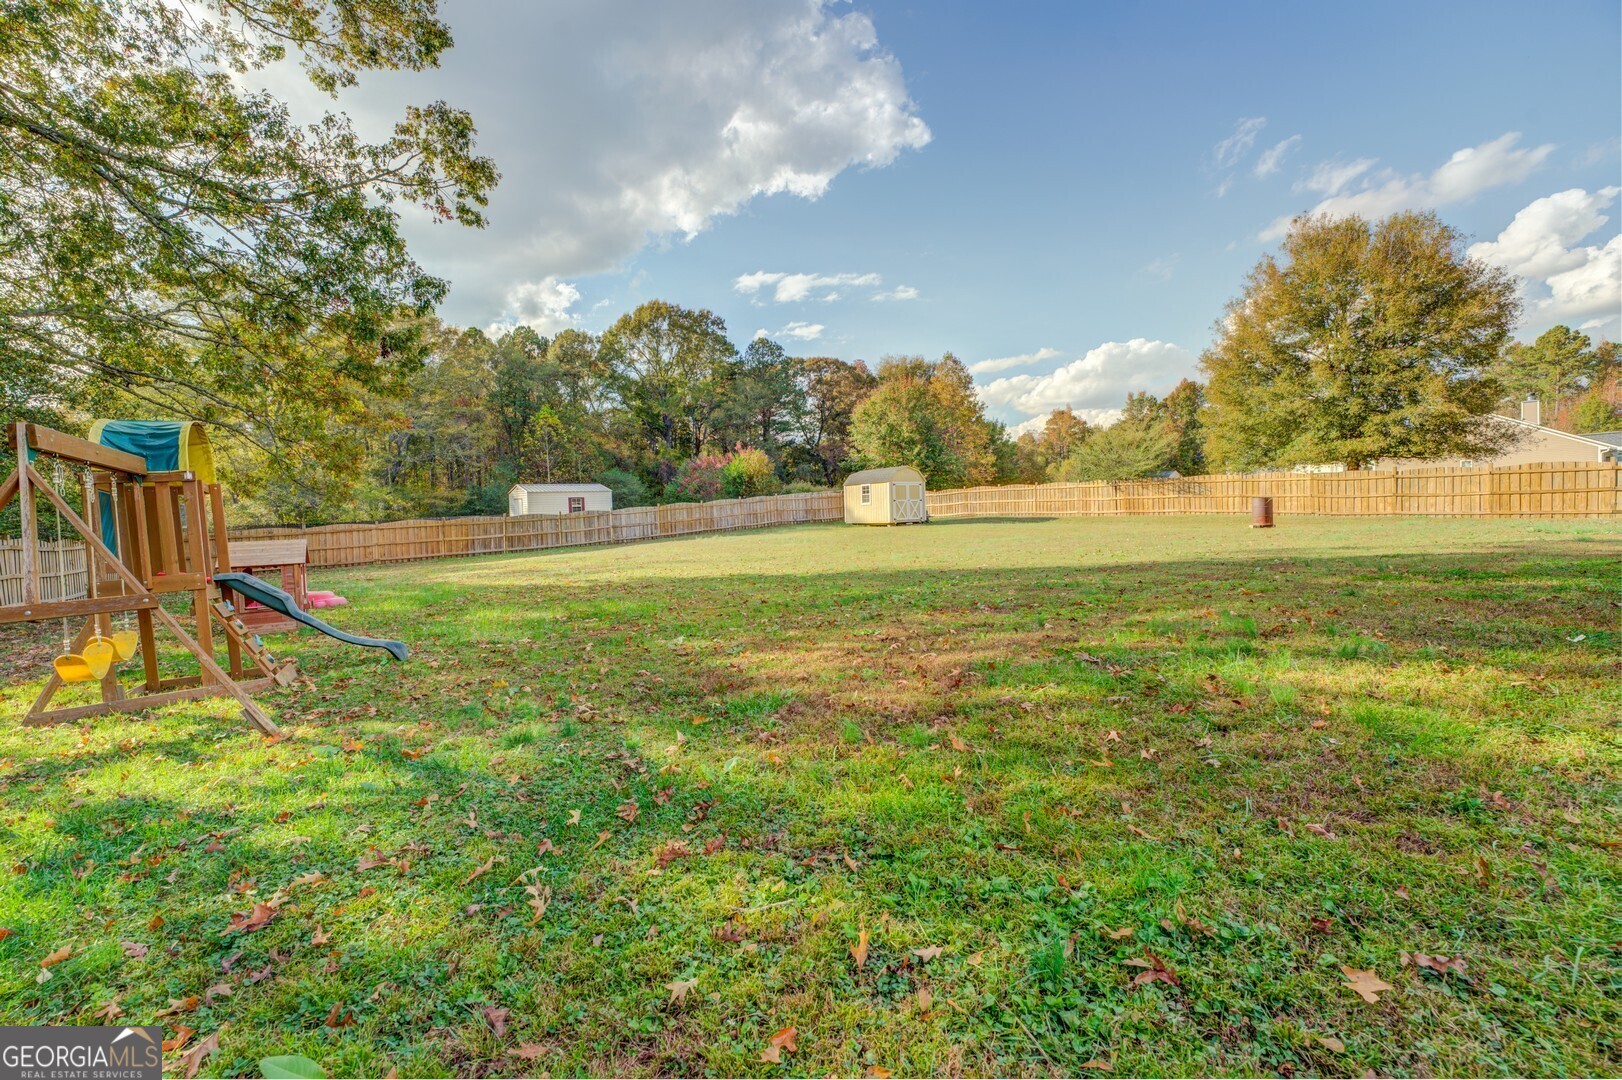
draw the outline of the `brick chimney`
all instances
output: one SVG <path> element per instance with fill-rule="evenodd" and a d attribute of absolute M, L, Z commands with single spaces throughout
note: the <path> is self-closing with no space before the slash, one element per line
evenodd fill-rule
<path fill-rule="evenodd" d="M 1520 404 L 1520 419 L 1524 422 L 1541 426 L 1541 409 L 1540 404 L 1536 397 L 1529 395 L 1527 399 Z"/>

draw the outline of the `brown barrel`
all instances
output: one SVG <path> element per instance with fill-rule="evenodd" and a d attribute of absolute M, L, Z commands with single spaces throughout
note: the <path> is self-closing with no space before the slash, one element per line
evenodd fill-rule
<path fill-rule="evenodd" d="M 1252 516 L 1251 527 L 1256 528 L 1270 528 L 1274 526 L 1273 509 L 1273 498 L 1257 496 L 1252 498 Z"/>

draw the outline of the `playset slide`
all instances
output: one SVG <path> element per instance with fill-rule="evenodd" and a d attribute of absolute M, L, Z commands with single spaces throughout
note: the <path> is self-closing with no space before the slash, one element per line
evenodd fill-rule
<path fill-rule="evenodd" d="M 214 574 L 214 581 L 250 600 L 341 641 L 355 645 L 385 649 L 397 660 L 404 661 L 408 655 L 407 645 L 399 641 L 379 639 L 349 634 L 300 609 L 294 602 L 291 595 L 261 579 L 245 573 L 231 572 Z"/>

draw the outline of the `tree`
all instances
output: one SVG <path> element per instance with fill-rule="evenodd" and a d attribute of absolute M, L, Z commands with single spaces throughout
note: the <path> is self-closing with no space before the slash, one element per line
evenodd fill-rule
<path fill-rule="evenodd" d="M 725 423 L 741 441 L 753 443 L 774 457 L 780 456 L 786 436 L 794 429 L 803 402 L 798 392 L 799 360 L 786 354 L 781 346 L 765 337 L 757 337 L 745 350 L 727 402 Z"/>
<path fill-rule="evenodd" d="M 1165 422 L 1170 428 L 1176 443 L 1168 466 L 1185 476 L 1201 475 L 1206 471 L 1204 417 L 1206 406 L 1204 387 L 1197 382 L 1184 378 L 1165 398 L 1162 403 Z"/>
<path fill-rule="evenodd" d="M 610 488 L 613 498 L 613 505 L 617 508 L 633 507 L 646 505 L 648 500 L 647 488 L 640 477 L 624 469 L 611 468 L 597 476 L 596 481 Z"/>
<path fill-rule="evenodd" d="M 1068 407 L 1053 410 L 1043 426 L 1040 438 L 1041 448 L 1049 463 L 1061 461 L 1070 456 L 1090 434 L 1091 429 L 1086 420 L 1076 416 L 1072 409 Z"/>
<path fill-rule="evenodd" d="M 1599 358 L 1587 336 L 1568 326 L 1557 325 L 1544 332 L 1531 344 L 1510 344 L 1493 370 L 1506 390 L 1517 400 L 1533 397 L 1552 413 L 1560 399 L 1577 393 L 1593 379 Z"/>
<path fill-rule="evenodd" d="M 426 355 L 421 319 L 444 297 L 447 284 L 415 264 L 398 229 L 397 202 L 423 206 L 440 219 L 480 228 L 488 193 L 499 177 L 491 161 L 474 153 L 474 127 L 468 114 L 441 103 L 408 107 L 390 138 L 374 145 L 358 137 L 342 114 L 300 127 L 275 97 L 243 90 L 234 76 L 292 54 L 323 92 L 354 84 L 362 71 L 433 67 L 452 40 L 448 29 L 421 0 L 221 0 L 181 6 L 164 0 L 58 0 L 6 6 L 0 50 L 0 353 L 9 378 L 33 381 L 56 403 L 118 398 L 136 408 L 210 421 L 277 453 L 300 444 L 339 467 L 354 448 L 334 413 L 357 412 L 367 393 L 398 393 Z"/>
<path fill-rule="evenodd" d="M 830 485 L 838 478 L 842 466 L 850 455 L 849 438 L 851 420 L 857 406 L 872 390 L 878 380 L 861 361 L 850 363 L 829 357 L 812 357 L 800 361 L 798 375 L 802 405 L 794 417 L 795 448 L 806 463 L 805 474 Z"/>
<path fill-rule="evenodd" d="M 722 471 L 722 489 L 725 496 L 731 498 L 741 498 L 775 493 L 781 486 L 777 480 L 774 464 L 766 453 L 759 449 L 739 445 Z"/>
<path fill-rule="evenodd" d="M 1168 424 L 1123 420 L 1109 427 L 1097 430 L 1069 456 L 1050 470 L 1052 480 L 1068 482 L 1099 481 L 1117 482 L 1151 476 L 1166 469 L 1177 445 Z"/>
<path fill-rule="evenodd" d="M 1592 391 L 1578 401 L 1571 413 L 1571 426 L 1573 431 L 1580 434 L 1614 431 L 1622 427 L 1622 411 L 1597 392 Z"/>
<path fill-rule="evenodd" d="M 877 388 L 859 404 L 852 415 L 850 438 L 855 462 L 864 467 L 911 464 L 938 488 L 994 482 L 998 463 L 994 440 L 1005 436 L 986 419 L 966 367 L 949 352 L 933 364 L 920 357 L 887 358 L 879 367 Z"/>
<path fill-rule="evenodd" d="M 654 299 L 617 320 L 603 336 L 600 349 L 619 400 L 626 409 L 639 442 L 641 463 L 648 473 L 662 481 L 668 479 L 682 460 L 698 453 L 714 440 L 716 418 L 736 373 L 736 350 L 727 338 L 724 320 L 707 310 L 691 310 Z"/>
<path fill-rule="evenodd" d="M 1283 245 L 1283 260 L 1264 256 L 1216 329 L 1216 341 L 1202 357 L 1210 406 L 1208 449 L 1226 466 L 1244 469 L 1330 461 L 1358 468 L 1382 458 L 1428 459 L 1447 455 L 1489 457 L 1506 442 L 1506 427 L 1482 422 L 1501 396 L 1501 386 L 1489 375 L 1520 310 L 1511 276 L 1463 254 L 1461 235 L 1429 213 L 1404 212 L 1374 224 L 1354 217 L 1297 219 Z"/>

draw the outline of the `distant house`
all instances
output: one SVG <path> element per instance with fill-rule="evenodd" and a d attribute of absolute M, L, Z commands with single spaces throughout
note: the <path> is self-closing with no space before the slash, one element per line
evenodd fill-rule
<path fill-rule="evenodd" d="M 1479 458 L 1449 457 L 1422 461 L 1385 459 L 1372 466 L 1378 469 L 1424 466 L 1446 466 L 1457 467 L 1490 466 L 1498 467 L 1540 463 L 1595 462 L 1622 462 L 1622 432 L 1574 434 L 1541 425 L 1541 408 L 1536 400 L 1529 400 L 1520 404 L 1518 417 L 1493 414 L 1487 421 L 1510 427 L 1515 437 L 1513 443 L 1500 455 Z"/>
<path fill-rule="evenodd" d="M 509 490 L 509 517 L 540 514 L 562 514 L 613 510 L 613 498 L 611 489 L 602 484 L 590 483 L 571 484 L 516 484 Z"/>

